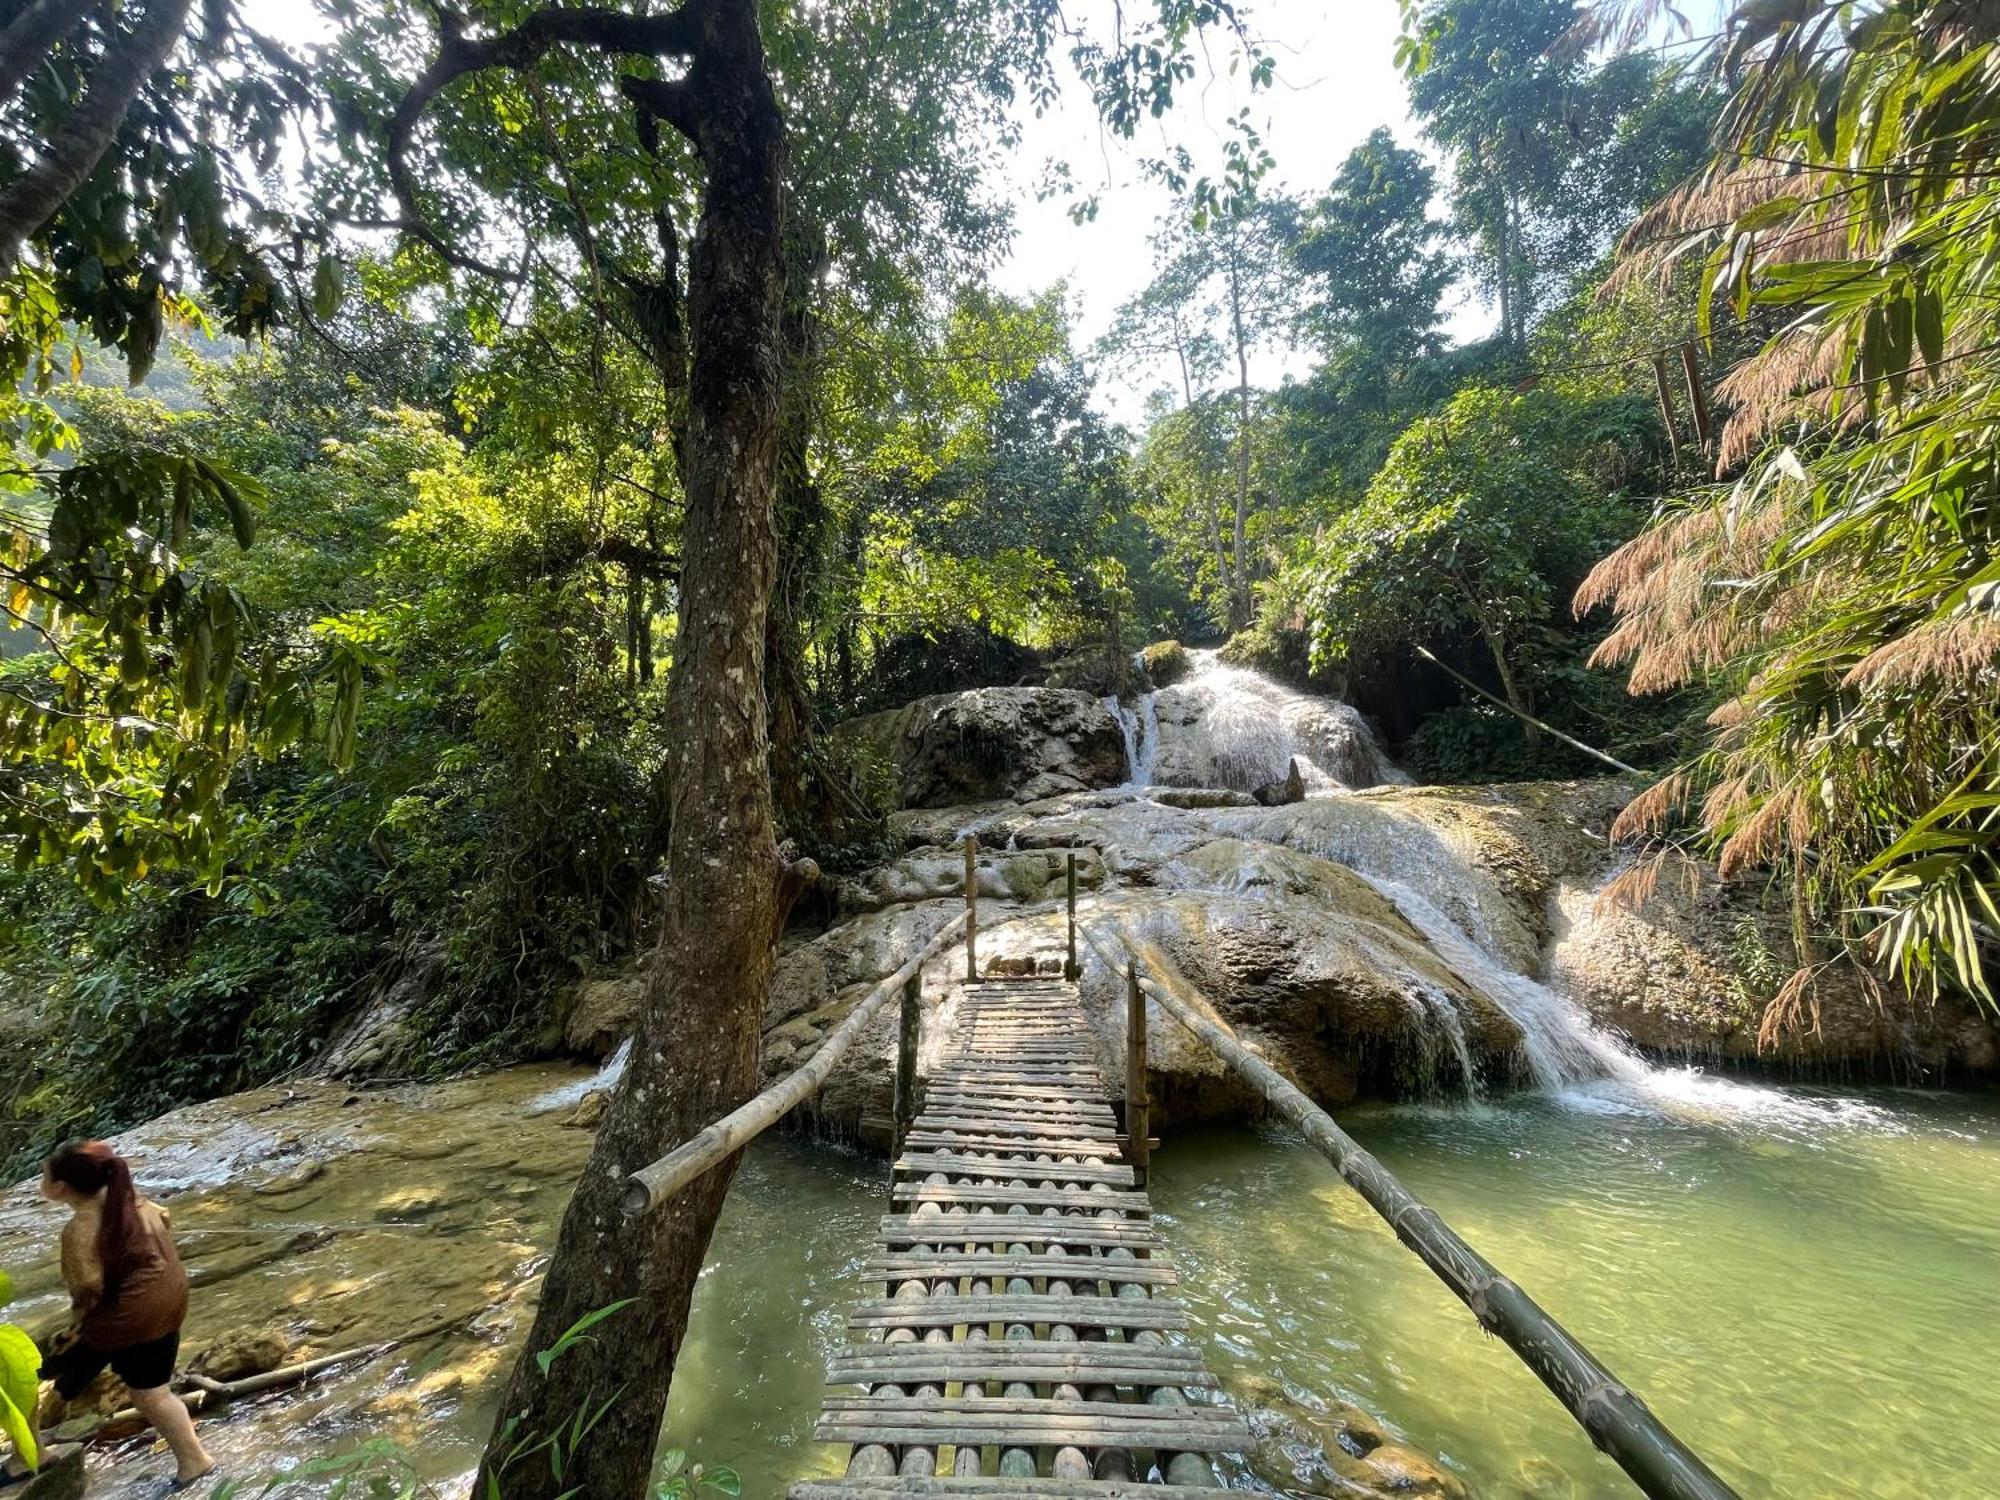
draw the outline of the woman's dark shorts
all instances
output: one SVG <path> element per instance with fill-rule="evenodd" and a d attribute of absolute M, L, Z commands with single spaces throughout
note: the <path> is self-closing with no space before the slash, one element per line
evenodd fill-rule
<path fill-rule="evenodd" d="M 116 1350 L 101 1350 L 78 1341 L 50 1355 L 41 1370 L 41 1377 L 54 1380 L 57 1393 L 67 1402 L 81 1395 L 107 1366 L 131 1390 L 147 1390 L 167 1385 L 172 1377 L 180 1343 L 180 1332 L 176 1330 L 160 1338 Z"/>

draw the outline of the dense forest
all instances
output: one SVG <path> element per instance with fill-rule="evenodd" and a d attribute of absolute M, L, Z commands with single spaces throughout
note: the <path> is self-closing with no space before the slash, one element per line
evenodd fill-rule
<path fill-rule="evenodd" d="M 1796 942 L 1764 1029 L 1810 1026 L 1817 974 L 1851 956 L 1886 1004 L 1991 1003 L 2000 914 L 2000 562 L 1995 561 L 1995 36 L 1985 8 L 1941 0 L 1744 3 L 1711 28 L 1664 7 L 1555 0 L 1404 0 L 1400 65 L 1413 130 L 1375 129 L 1325 182 L 1297 182 L 1245 111 L 1217 135 L 1182 108 L 1218 69 L 1268 90 L 1285 72 L 1250 12 L 1205 0 L 1066 10 L 1048 0 L 685 0 L 678 6 L 329 4 L 307 40 L 272 34 L 253 5 L 0 0 L 0 583 L 0 830 L 0 1157 L 24 1171 L 57 1143 L 311 1068 L 360 1012 L 393 992 L 411 1008 L 395 1076 L 437 1077 L 553 1052 L 565 988 L 659 945 L 632 1074 L 597 1145 L 605 1161 L 646 1159 L 750 1093 L 773 936 L 823 881 L 891 854 L 889 773 L 835 725 L 928 694 L 1026 682 L 1131 696 L 1141 647 L 1174 640 L 1356 706 L 1419 782 L 1496 783 L 1602 775 L 1578 740 L 1647 776 L 1614 830 L 1632 852 L 1627 891 L 1710 874 L 1779 894 Z M 1002 171 L 1033 114 L 1084 99 L 1134 170 L 1171 195 L 1145 285 L 1090 339 L 1068 286 L 1012 296 L 995 279 L 1016 232 Z M 661 1393 L 726 1172 L 657 1241 L 660 1368 L 629 1380 Z M 588 1173 L 557 1256 L 579 1266 L 641 1230 L 592 1228 Z M 545 1333 L 630 1290 L 591 1274 L 546 1298 Z M 1049 182 L 1088 221 L 1088 181 L 1061 169 Z M 1106 416 L 1114 385 L 1144 397 L 1135 425 Z"/>

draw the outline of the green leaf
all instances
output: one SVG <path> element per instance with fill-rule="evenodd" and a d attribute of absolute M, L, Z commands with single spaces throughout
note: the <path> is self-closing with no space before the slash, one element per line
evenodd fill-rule
<path fill-rule="evenodd" d="M 4 1430 L 19 1455 L 31 1468 L 39 1467 L 40 1457 L 35 1444 L 31 1417 L 39 1397 L 40 1354 L 33 1340 L 18 1325 L 0 1325 L 0 1430 Z"/>
<path fill-rule="evenodd" d="M 316 315 L 323 320 L 332 318 L 339 308 L 344 294 L 344 268 L 336 256 L 321 256 L 315 268 L 312 283 L 312 304 Z"/>
<path fill-rule="evenodd" d="M 635 1302 L 637 1298 L 626 1298 L 585 1315 L 574 1323 L 548 1348 L 538 1352 L 535 1357 L 541 1372 L 546 1375 L 556 1359 L 583 1340 L 589 1329 Z"/>

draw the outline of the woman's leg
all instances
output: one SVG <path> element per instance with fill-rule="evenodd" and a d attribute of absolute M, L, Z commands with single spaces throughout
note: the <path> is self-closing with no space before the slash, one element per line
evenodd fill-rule
<path fill-rule="evenodd" d="M 176 1459 L 178 1480 L 186 1481 L 197 1478 L 213 1470 L 216 1463 L 200 1442 L 192 1417 L 185 1403 L 166 1386 L 131 1391 L 133 1405 L 162 1436 Z"/>

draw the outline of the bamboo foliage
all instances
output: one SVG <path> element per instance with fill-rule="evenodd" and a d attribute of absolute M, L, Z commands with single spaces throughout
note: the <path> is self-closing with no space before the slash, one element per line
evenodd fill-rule
<path fill-rule="evenodd" d="M 1633 692 L 1704 683 L 1723 690 L 1706 750 L 1627 810 L 1622 836 L 1685 836 L 1733 875 L 1781 868 L 1802 892 L 1797 922 L 1802 970 L 1813 970 L 1834 938 L 1883 963 L 1910 988 L 1959 990 L 1993 1004 L 1989 967 L 2000 932 L 2000 301 L 2000 46 L 1963 6 L 1932 0 L 1866 5 L 1837 0 L 1738 5 L 1720 58 L 1737 80 L 1711 168 L 1647 213 L 1627 236 L 1617 280 L 1669 272 L 1692 257 L 1704 263 L 1703 322 L 1732 318 L 1779 330 L 1715 387 L 1724 412 L 1716 481 L 1662 509 L 1651 527 L 1595 568 L 1576 597 L 1578 611 L 1609 604 L 1618 618 L 1595 660 L 1628 669 Z M 1791 990 L 1767 1024 L 1810 1015 Z"/>

